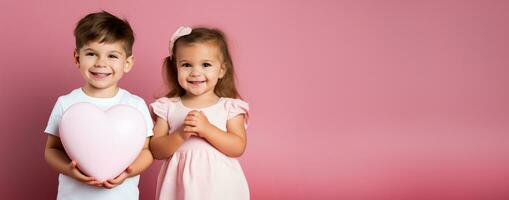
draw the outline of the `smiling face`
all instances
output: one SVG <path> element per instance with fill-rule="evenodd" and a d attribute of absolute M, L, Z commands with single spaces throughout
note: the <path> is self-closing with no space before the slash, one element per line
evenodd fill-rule
<path fill-rule="evenodd" d="M 176 63 L 178 75 L 178 81 L 181 87 L 186 91 L 186 95 L 193 96 L 210 95 L 214 95 L 214 89 L 219 79 L 223 77 L 225 73 L 225 67 L 222 61 L 222 58 L 219 50 L 215 44 L 210 42 L 204 43 L 193 43 L 186 45 L 179 46 L 178 50 L 176 53 Z"/>
<path fill-rule="evenodd" d="M 95 93 L 99 92 L 104 93 L 104 92 L 109 93 L 111 92 L 112 96 L 116 93 L 118 87 L 117 85 L 123 74 L 128 72 L 131 70 L 133 63 L 133 56 L 127 56 L 121 42 L 105 43 L 91 42 L 74 52 L 75 58 L 75 63 L 79 69 L 82 76 L 86 82 L 86 83 L 83 89 L 88 92 Z"/>

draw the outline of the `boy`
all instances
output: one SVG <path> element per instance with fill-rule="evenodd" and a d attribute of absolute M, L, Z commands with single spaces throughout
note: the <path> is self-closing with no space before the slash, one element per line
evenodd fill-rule
<path fill-rule="evenodd" d="M 47 136 L 47 143 L 45 149 L 45 158 L 49 165 L 60 173 L 57 199 L 123 199 L 138 199 L 139 195 L 138 186 L 139 174 L 146 169 L 152 163 L 153 158 L 148 148 L 149 137 L 153 135 L 152 131 L 153 125 L 148 109 L 143 99 L 118 87 L 118 82 L 122 77 L 124 73 L 128 73 L 132 69 L 134 61 L 132 51 L 134 40 L 133 32 L 128 22 L 120 19 L 109 13 L 104 11 L 89 14 L 79 21 L 74 31 L 76 46 L 74 53 L 74 61 L 85 81 L 84 85 L 66 95 L 59 97 L 51 113 L 45 132 Z M 92 177 L 85 175 L 76 167 L 77 163 L 69 158 L 64 149 L 59 137 L 58 128 L 63 112 L 72 105 L 80 102 L 87 102 L 92 103 L 105 110 L 112 106 L 119 104 L 127 104 L 141 111 L 144 115 L 147 126 L 147 138 L 140 154 L 130 166 L 116 178 L 102 182 L 97 181 Z"/>

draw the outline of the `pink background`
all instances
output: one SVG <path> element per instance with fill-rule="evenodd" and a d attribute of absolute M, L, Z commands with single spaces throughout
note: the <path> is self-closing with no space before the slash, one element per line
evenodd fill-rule
<path fill-rule="evenodd" d="M 0 199 L 53 199 L 57 190 L 57 174 L 45 163 L 43 155 L 46 136 L 42 133 L 56 98 L 84 84 L 72 61 L 73 40 L 72 32 L 77 21 L 87 13 L 104 9 L 129 20 L 136 33 L 134 51 L 136 62 L 134 70 L 121 81 L 121 86 L 151 102 L 161 86 L 161 66 L 170 36 L 179 25 L 207 25 L 221 28 L 228 34 L 242 94 L 252 107 L 248 148 L 241 161 L 250 185 L 252 199 L 509 199 L 509 24 L 509 3 L 505 1 L 261 1 L 251 2 L 227 1 L 146 1 L 142 3 L 131 1 L 67 1 L 0 1 L 1 131 Z M 157 172 L 160 165 L 159 161 L 143 174 L 140 184 L 141 199 L 154 199 Z"/>

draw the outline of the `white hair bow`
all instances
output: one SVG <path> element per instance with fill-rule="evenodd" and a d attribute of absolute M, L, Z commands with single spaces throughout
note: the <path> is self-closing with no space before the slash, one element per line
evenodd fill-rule
<path fill-rule="evenodd" d="M 188 35 L 192 32 L 192 28 L 184 26 L 180 26 L 174 33 L 171 38 L 169 46 L 169 56 L 172 57 L 172 51 L 174 47 L 174 44 L 176 40 L 183 36 Z"/>

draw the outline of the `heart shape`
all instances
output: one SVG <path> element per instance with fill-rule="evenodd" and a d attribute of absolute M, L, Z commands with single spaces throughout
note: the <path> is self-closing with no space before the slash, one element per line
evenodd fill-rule
<path fill-rule="evenodd" d="M 86 174 L 95 178 L 99 181 L 104 181 L 115 177 L 119 175 L 136 159 L 144 145 L 146 137 L 146 127 L 145 120 L 141 112 L 131 106 L 125 105 L 116 105 L 105 111 L 90 103 L 76 103 L 69 107 L 64 113 L 61 121 L 59 127 L 60 138 L 66 152 L 71 159 L 76 161 L 80 170 Z"/>

